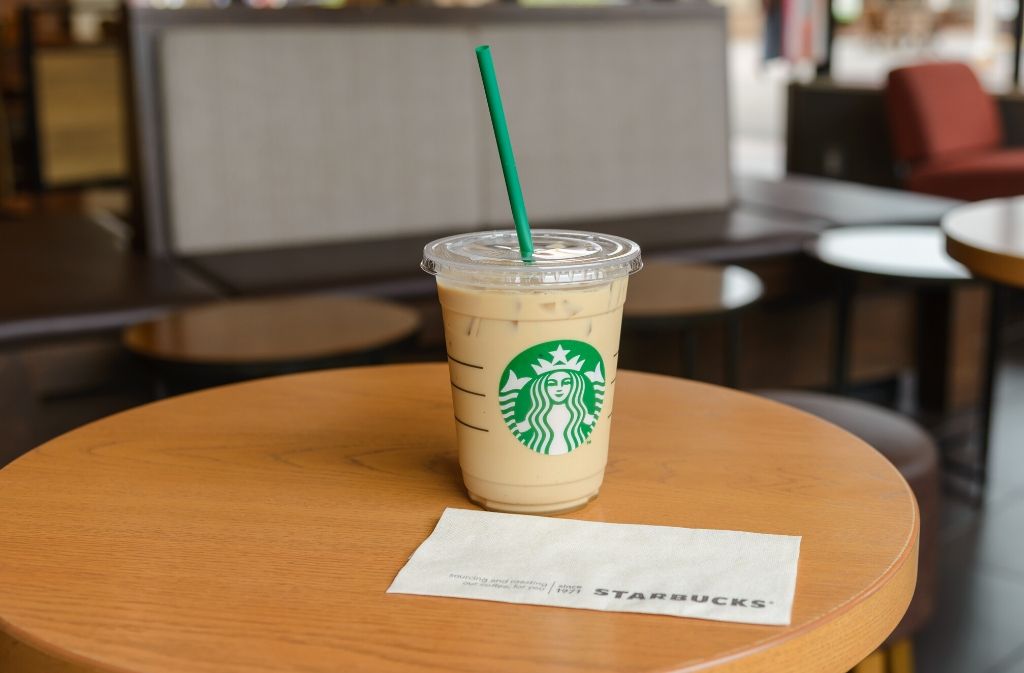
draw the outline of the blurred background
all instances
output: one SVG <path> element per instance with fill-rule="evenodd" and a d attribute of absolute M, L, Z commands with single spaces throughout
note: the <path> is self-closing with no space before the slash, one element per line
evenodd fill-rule
<path fill-rule="evenodd" d="M 222 383 L 328 367 L 446 358 L 433 280 L 418 270 L 423 244 L 440 234 L 508 226 L 510 218 L 470 47 L 486 41 L 494 47 L 532 223 L 615 233 L 639 241 L 649 266 L 631 282 L 622 338 L 622 366 L 752 390 L 811 411 L 865 438 L 900 469 L 917 494 L 923 516 L 920 579 L 914 603 L 896 634 L 856 670 L 934 673 L 1024 673 L 1024 421 L 1024 306 L 1019 293 L 947 257 L 941 222 L 987 215 L 963 210 L 965 202 L 1024 195 L 1024 100 L 1020 95 L 1021 1 L 1002 0 L 775 0 L 592 2 L 588 0 L 424 1 L 155 0 L 125 5 L 108 0 L 2 1 L 0 24 L 0 466 L 60 433 L 137 404 Z"/>

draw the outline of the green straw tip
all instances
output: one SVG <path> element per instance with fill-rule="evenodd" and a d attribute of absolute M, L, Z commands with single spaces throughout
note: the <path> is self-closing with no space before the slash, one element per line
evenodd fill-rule
<path fill-rule="evenodd" d="M 481 54 L 489 51 L 491 46 L 487 45 L 480 45 L 475 48 L 475 52 L 478 54 Z"/>

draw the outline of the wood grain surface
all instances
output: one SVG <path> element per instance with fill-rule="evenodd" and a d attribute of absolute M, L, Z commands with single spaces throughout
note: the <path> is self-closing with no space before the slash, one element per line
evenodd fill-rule
<path fill-rule="evenodd" d="M 1015 287 L 1024 287 L 1024 197 L 1009 199 L 993 199 L 956 208 L 942 219 L 942 228 L 946 236 L 946 248 L 950 256 L 962 263 L 978 276 Z"/>
<path fill-rule="evenodd" d="M 776 403 L 719 387 L 634 372 L 620 371 L 608 472 L 598 500 L 568 517 L 587 520 L 741 530 L 803 536 L 793 620 L 790 627 L 754 626 L 669 617 L 386 594 L 386 588 L 447 507 L 473 508 L 462 487 L 455 451 L 447 366 L 428 364 L 328 371 L 262 380 L 176 397 L 110 417 L 57 438 L 0 470 L 0 630 L 8 634 L 8 647 L 0 647 L 0 670 L 11 670 L 27 647 L 72 666 L 52 670 L 148 673 L 209 673 L 383 671 L 646 671 L 845 672 L 882 642 L 901 619 L 916 581 L 917 506 L 906 483 L 879 453 L 833 425 Z"/>
<path fill-rule="evenodd" d="M 414 310 L 391 302 L 350 296 L 302 295 L 214 303 L 173 312 L 162 318 L 125 329 L 122 339 L 127 348 L 144 357 L 162 361 L 216 364 L 282 362 L 358 354 L 386 347 L 411 336 L 419 329 L 420 319 Z"/>

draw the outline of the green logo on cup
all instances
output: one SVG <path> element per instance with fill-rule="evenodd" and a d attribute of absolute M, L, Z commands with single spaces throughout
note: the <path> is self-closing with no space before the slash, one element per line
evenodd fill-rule
<path fill-rule="evenodd" d="M 516 438 L 527 447 L 539 453 L 555 455 L 569 453 L 585 442 L 597 421 L 605 396 L 605 382 L 603 361 L 598 351 L 587 343 L 571 340 L 561 340 L 535 345 L 514 357 L 502 373 L 498 400 L 503 419 Z"/>

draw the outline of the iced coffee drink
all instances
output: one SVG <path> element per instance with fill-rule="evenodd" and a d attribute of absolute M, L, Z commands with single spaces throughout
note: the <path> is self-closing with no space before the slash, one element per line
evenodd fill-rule
<path fill-rule="evenodd" d="M 607 459 L 622 313 L 629 275 L 641 267 L 638 245 L 618 237 L 580 232 L 540 230 L 534 232 L 534 261 L 521 261 L 514 231 L 473 233 L 437 240 L 426 247 L 423 268 L 436 276 L 445 327 L 460 464 L 470 498 L 488 509 L 511 512 L 552 513 L 580 507 L 598 494 Z"/>

